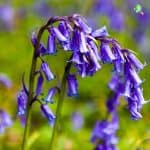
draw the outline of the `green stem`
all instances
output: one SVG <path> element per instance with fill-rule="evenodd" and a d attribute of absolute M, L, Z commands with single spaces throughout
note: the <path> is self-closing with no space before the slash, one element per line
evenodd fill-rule
<path fill-rule="evenodd" d="M 57 133 L 60 117 L 61 119 L 61 113 L 64 99 L 66 87 L 66 76 L 67 76 L 69 72 L 71 67 L 71 63 L 69 62 L 65 68 L 65 69 L 62 80 L 60 90 L 58 101 L 57 107 L 56 110 L 56 117 L 54 127 L 52 133 L 50 144 L 50 148 L 48 149 L 53 150 L 53 149 L 55 150 L 56 148 L 57 147 L 54 148 L 54 144 L 56 147 L 57 142 L 56 140 L 58 139 L 57 137 Z"/>
<path fill-rule="evenodd" d="M 31 67 L 29 79 L 29 93 L 27 103 L 26 117 L 26 121 L 24 133 L 23 138 L 21 149 L 22 150 L 27 150 L 28 148 L 27 141 L 29 133 L 31 121 L 31 110 L 32 106 L 31 103 L 33 99 L 34 93 L 34 87 L 35 75 L 37 60 L 37 52 L 40 45 L 40 41 L 43 33 L 47 26 L 47 24 L 43 26 L 42 26 L 39 31 L 37 37 L 37 42 L 34 49 L 34 53 L 33 54 Z"/>

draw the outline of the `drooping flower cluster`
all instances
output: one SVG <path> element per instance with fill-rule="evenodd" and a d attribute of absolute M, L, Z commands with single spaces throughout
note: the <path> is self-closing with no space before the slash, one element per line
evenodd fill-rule
<path fill-rule="evenodd" d="M 9 114 L 4 111 L 5 110 L 0 109 L 0 134 L 3 133 L 4 133 L 5 129 L 11 126 L 12 124 L 12 120 L 9 115 Z"/>
<path fill-rule="evenodd" d="M 97 121 L 97 123 L 96 123 L 92 133 L 91 141 L 96 144 L 95 150 L 114 150 L 118 149 L 116 147 L 116 143 L 117 145 L 118 140 L 115 134 L 119 127 L 118 123 L 118 119 L 117 114 L 113 114 L 112 119 L 111 121 L 105 120 L 101 121 Z"/>
<path fill-rule="evenodd" d="M 92 76 L 102 67 L 104 63 L 109 63 L 114 66 L 112 78 L 108 85 L 110 89 L 114 92 L 114 97 L 107 102 L 108 112 L 110 112 L 112 116 L 112 121 L 103 121 L 98 123 L 95 130 L 93 135 L 94 139 L 97 138 L 104 140 L 103 147 L 112 146 L 112 150 L 116 142 L 115 133 L 118 128 L 117 121 L 113 118 L 117 118 L 117 111 L 116 111 L 120 96 L 124 96 L 128 103 L 128 107 L 133 119 L 137 119 L 141 118 L 140 110 L 143 104 L 146 103 L 143 97 L 142 88 L 141 89 L 142 80 L 139 78 L 138 73 L 144 66 L 136 57 L 133 52 L 127 49 L 123 49 L 115 39 L 110 38 L 105 27 L 95 30 L 88 26 L 84 18 L 77 14 L 71 16 L 57 17 L 51 18 L 46 25 L 46 30 L 48 31 L 47 46 L 45 46 L 41 41 L 38 48 L 36 51 L 36 57 L 40 58 L 41 64 L 40 68 L 36 70 L 35 75 L 38 75 L 36 89 L 34 93 L 34 97 L 31 104 L 36 101 L 40 102 L 42 114 L 46 117 L 51 125 L 53 125 L 55 121 L 55 116 L 50 109 L 48 105 L 49 103 L 53 104 L 53 97 L 56 93 L 61 91 L 60 86 L 50 87 L 46 98 L 39 99 L 42 94 L 43 96 L 43 88 L 44 80 L 50 81 L 55 79 L 55 76 L 50 68 L 49 64 L 44 60 L 44 55 L 54 55 L 58 50 L 58 45 L 62 47 L 65 51 L 69 51 L 71 54 L 71 56 L 66 63 L 76 68 L 76 72 L 71 72 L 70 70 L 66 70 L 66 78 L 68 90 L 68 96 L 76 96 L 78 93 L 78 88 L 77 75 L 80 75 L 81 77 Z M 19 93 L 18 98 L 18 115 L 24 115 L 26 112 L 26 108 L 28 96 L 28 90 L 23 81 L 23 90 Z M 35 49 L 38 43 L 38 39 L 33 33 L 32 38 L 32 43 Z M 109 136 L 113 138 L 109 140 L 109 143 L 106 142 Z"/>

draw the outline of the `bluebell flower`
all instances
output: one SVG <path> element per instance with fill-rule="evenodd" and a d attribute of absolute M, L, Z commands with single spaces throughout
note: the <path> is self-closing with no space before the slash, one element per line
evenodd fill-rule
<path fill-rule="evenodd" d="M 115 134 L 119 127 L 118 122 L 118 118 L 116 113 L 113 113 L 113 117 L 111 121 L 104 120 L 102 121 L 98 121 L 95 126 L 93 130 L 91 140 L 92 142 L 97 144 L 96 147 L 100 147 L 99 146 L 102 145 L 101 147 L 104 147 L 104 145 L 107 145 L 108 148 L 113 146 L 117 147 L 115 145 L 117 144 L 118 140 Z"/>
<path fill-rule="evenodd" d="M 56 92 L 56 87 L 53 87 L 49 89 L 47 96 L 45 99 L 46 102 L 54 103 L 53 99 L 52 99 L 54 95 Z"/>
<path fill-rule="evenodd" d="M 141 63 L 133 53 L 129 53 L 128 56 L 128 58 L 131 64 L 135 67 L 137 71 L 139 71 L 143 69 L 145 65 Z"/>
<path fill-rule="evenodd" d="M 74 74 L 68 74 L 67 77 L 68 93 L 68 96 L 77 96 L 78 94 L 78 85 L 76 77 Z"/>
<path fill-rule="evenodd" d="M 40 45 L 37 52 L 38 57 L 40 54 L 43 55 L 47 54 L 47 50 L 42 42 L 41 44 L 40 42 Z M 37 39 L 34 32 L 33 32 L 31 37 L 31 41 L 34 47 L 35 47 L 37 43 Z"/>
<path fill-rule="evenodd" d="M 132 65 L 126 62 L 125 65 L 125 75 L 126 79 L 129 79 L 132 83 L 133 81 L 134 87 L 140 86 L 138 85 L 141 85 L 142 81 L 143 82 L 140 78 L 138 74 L 131 66 Z"/>
<path fill-rule="evenodd" d="M 47 80 L 49 81 L 54 79 L 55 78 L 49 67 L 49 66 L 46 62 L 42 62 L 41 66 L 41 70 L 44 74 Z"/>
<path fill-rule="evenodd" d="M 83 32 L 80 32 L 80 37 L 81 37 L 80 41 L 81 39 L 80 44 L 80 49 L 79 49 L 81 53 L 85 53 L 88 52 L 87 43 L 85 35 Z"/>
<path fill-rule="evenodd" d="M 88 45 L 89 49 L 90 49 L 94 52 L 95 56 L 98 61 L 101 61 L 101 58 L 99 54 L 97 46 L 94 41 L 90 40 L 88 40 Z"/>
<path fill-rule="evenodd" d="M 103 62 L 104 63 L 109 62 L 107 63 L 112 63 L 112 61 L 116 59 L 113 53 L 112 52 L 112 51 L 108 43 L 106 43 L 102 42 L 100 46 L 100 55 Z"/>
<path fill-rule="evenodd" d="M 41 111 L 45 118 L 47 118 L 50 125 L 53 126 L 54 126 L 56 116 L 55 118 L 55 116 L 50 109 L 48 105 L 41 105 Z"/>
<path fill-rule="evenodd" d="M 73 21 L 77 27 L 79 27 L 83 32 L 88 33 L 88 34 L 92 32 L 92 28 L 91 28 L 86 24 L 86 20 L 81 16 L 79 14 L 75 14 L 71 17 L 73 17 Z"/>
<path fill-rule="evenodd" d="M 103 27 L 96 30 L 91 33 L 92 36 L 96 38 L 98 37 L 105 36 L 109 36 L 109 34 L 108 34 L 106 26 L 103 26 Z"/>
<path fill-rule="evenodd" d="M 119 94 L 118 93 L 114 93 L 113 96 L 109 97 L 106 103 L 107 109 L 109 113 L 112 113 L 117 111 L 117 108 L 119 104 Z"/>
<path fill-rule="evenodd" d="M 36 89 L 36 94 L 37 96 L 41 94 L 42 90 L 42 87 L 44 79 L 41 73 L 38 78 Z"/>
<path fill-rule="evenodd" d="M 72 115 L 71 119 L 72 117 L 72 122 L 73 128 L 74 130 L 78 130 L 78 129 L 82 128 L 82 127 L 84 123 L 84 119 L 81 113 L 79 112 L 74 112 L 73 111 Z"/>
<path fill-rule="evenodd" d="M 12 6 L 7 4 L 8 5 L 1 5 L 0 8 L 0 30 L 12 31 L 10 30 L 12 30 L 14 26 L 13 22 L 15 18 L 14 19 L 14 14 L 15 14 L 14 10 Z"/>
<path fill-rule="evenodd" d="M 71 49 L 70 46 L 70 40 L 71 42 L 70 34 L 70 30 L 68 26 L 67 27 L 67 22 L 60 22 L 58 28 L 61 33 L 66 37 L 67 41 L 64 41 L 60 42 L 64 49 L 65 50 L 70 50 Z"/>
<path fill-rule="evenodd" d="M 22 90 L 18 93 L 17 100 L 18 106 L 18 110 L 17 114 L 20 115 L 25 115 L 26 114 L 27 100 L 28 97 L 25 91 L 23 90 Z"/>
<path fill-rule="evenodd" d="M 48 36 L 47 45 L 47 54 L 55 54 L 56 52 L 56 48 L 55 37 L 51 35 Z"/>
<path fill-rule="evenodd" d="M 11 118 L 8 113 L 7 114 L 4 110 L 0 110 L 0 133 L 4 133 L 5 129 L 6 128 L 12 126 L 13 122 Z"/>
<path fill-rule="evenodd" d="M 63 42 L 67 41 L 67 38 L 61 33 L 59 29 L 55 27 L 52 27 L 47 31 L 51 32 L 49 33 L 56 37 L 59 41 Z"/>
<path fill-rule="evenodd" d="M 138 107 L 138 102 L 134 100 L 136 99 L 128 98 L 127 98 L 128 102 L 128 108 L 131 114 L 131 116 L 133 120 L 137 120 L 141 118 L 142 118 L 142 116 L 140 112 L 140 109 Z"/>
<path fill-rule="evenodd" d="M 80 47 L 81 36 L 79 30 L 76 28 L 75 27 L 72 34 L 74 35 L 72 35 L 71 46 L 71 50 L 75 51 L 79 51 Z"/>

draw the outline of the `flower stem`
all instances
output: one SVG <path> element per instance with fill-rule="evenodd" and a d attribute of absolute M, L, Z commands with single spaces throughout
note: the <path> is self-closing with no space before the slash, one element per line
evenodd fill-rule
<path fill-rule="evenodd" d="M 57 107 L 56 110 L 56 117 L 54 127 L 52 133 L 50 144 L 50 148 L 48 149 L 52 150 L 57 148 L 55 147 L 54 149 L 54 145 L 58 144 L 57 143 L 56 139 L 57 140 L 58 139 L 57 136 L 58 131 L 57 133 L 60 117 L 61 119 L 61 113 L 64 99 L 66 87 L 66 77 L 68 74 L 70 70 L 71 66 L 71 62 L 68 62 L 65 68 L 65 69 L 62 80 L 60 90 L 58 101 Z M 71 55 L 71 57 L 70 60 L 72 57 Z"/>
<path fill-rule="evenodd" d="M 24 133 L 23 138 L 21 149 L 22 150 L 27 150 L 28 148 L 27 141 L 29 133 L 31 121 L 31 114 L 32 102 L 34 94 L 34 87 L 35 75 L 37 60 L 37 55 L 40 44 L 40 41 L 43 33 L 47 26 L 47 24 L 43 26 L 42 26 L 39 31 L 37 37 L 37 42 L 34 48 L 34 52 L 33 54 L 31 67 L 29 79 L 29 93 L 27 103 L 26 117 L 26 121 Z"/>

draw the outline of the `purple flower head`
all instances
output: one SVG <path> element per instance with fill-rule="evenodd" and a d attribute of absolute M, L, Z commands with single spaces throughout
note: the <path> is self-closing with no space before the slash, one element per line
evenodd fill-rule
<path fill-rule="evenodd" d="M 116 112 L 117 108 L 117 107 L 119 104 L 119 94 L 118 93 L 114 93 L 114 95 L 108 98 L 106 105 L 107 105 L 108 112 L 112 113 L 115 112 Z"/>
<path fill-rule="evenodd" d="M 142 118 L 142 116 L 140 112 L 140 109 L 138 109 L 138 105 L 137 101 L 133 100 L 135 99 L 130 98 L 126 99 L 128 100 L 128 108 L 131 114 L 131 116 L 133 120 L 137 120 L 141 118 Z"/>
<path fill-rule="evenodd" d="M 54 95 L 56 92 L 56 87 L 53 87 L 49 89 L 47 97 L 45 99 L 46 102 L 54 103 L 53 99 L 52 99 Z"/>
<path fill-rule="evenodd" d="M 78 94 L 78 85 L 76 77 L 74 74 L 70 74 L 68 75 L 67 76 L 68 91 L 68 96 L 77 96 Z"/>
<path fill-rule="evenodd" d="M 80 52 L 83 53 L 87 53 L 88 51 L 86 38 L 84 33 L 82 32 L 80 32 L 81 41 L 80 42 Z"/>
<path fill-rule="evenodd" d="M 84 63 L 83 60 L 82 55 L 78 50 L 77 52 L 73 52 L 73 56 L 71 60 L 70 61 L 78 65 L 80 65 Z"/>
<path fill-rule="evenodd" d="M 45 62 L 44 61 L 41 65 L 41 70 L 44 74 L 47 80 L 49 81 L 54 79 L 55 78 L 49 67 L 49 65 Z"/>
<path fill-rule="evenodd" d="M 0 110 L 0 133 L 3 133 L 5 129 L 6 128 L 11 126 L 13 122 L 12 121 L 12 120 L 8 114 L 3 110 Z"/>
<path fill-rule="evenodd" d="M 55 54 L 56 52 L 56 48 L 55 37 L 51 35 L 48 36 L 47 47 L 47 54 Z"/>
<path fill-rule="evenodd" d="M 133 53 L 129 53 L 128 56 L 129 61 L 136 69 L 138 71 L 142 70 L 144 67 L 144 66 L 137 58 Z"/>
<path fill-rule="evenodd" d="M 89 52 L 90 58 L 92 62 L 95 67 L 95 72 L 99 70 L 101 67 L 98 61 L 97 56 L 93 51 L 92 48 Z"/>
<path fill-rule="evenodd" d="M 41 73 L 38 78 L 36 89 L 36 95 L 40 95 L 42 91 L 42 87 L 44 79 Z"/>
<path fill-rule="evenodd" d="M 47 50 L 43 44 L 41 42 L 39 48 L 39 49 L 37 53 L 37 55 L 43 54 L 41 55 L 43 55 L 47 54 Z M 33 32 L 31 37 L 31 41 L 34 47 L 35 47 L 37 43 L 37 39 L 34 32 Z"/>
<path fill-rule="evenodd" d="M 104 143 L 105 144 L 100 144 L 96 146 L 95 150 L 117 150 L 117 147 L 115 145 L 111 145 Z"/>
<path fill-rule="evenodd" d="M 93 131 L 91 140 L 93 143 L 97 143 L 98 141 L 102 141 L 102 144 L 101 145 L 105 144 L 111 147 L 113 145 L 117 144 L 118 140 L 116 136 L 115 137 L 116 131 L 117 131 L 119 127 L 118 122 L 118 118 L 116 114 L 117 113 L 112 114 L 114 115 L 111 122 L 105 121 L 107 120 L 102 121 L 98 121 L 95 126 Z"/>
<path fill-rule="evenodd" d="M 108 36 L 110 35 L 108 34 L 106 26 L 105 26 L 101 28 L 94 31 L 93 31 L 91 35 L 94 37 Z"/>
<path fill-rule="evenodd" d="M 74 28 L 73 33 L 73 34 L 71 42 L 71 50 L 74 51 L 79 51 L 80 47 L 81 37 L 79 30 L 76 28 Z"/>
<path fill-rule="evenodd" d="M 11 88 L 12 86 L 12 82 L 8 77 L 7 75 L 1 73 L 0 76 L 0 86 L 1 84 L 8 88 Z"/>
<path fill-rule="evenodd" d="M 58 40 L 62 42 L 66 42 L 67 40 L 67 38 L 63 35 L 59 29 L 55 27 L 51 27 L 49 30 L 50 34 L 52 34 L 52 36 L 55 36 Z"/>
<path fill-rule="evenodd" d="M 69 27 L 68 27 L 66 22 L 60 22 L 58 28 L 61 33 L 66 37 L 67 41 L 62 41 L 61 44 L 63 46 L 64 50 L 70 50 L 70 39 L 71 41 L 70 35 L 70 31 Z"/>
<path fill-rule="evenodd" d="M 87 33 L 91 33 L 92 32 L 92 28 L 91 28 L 86 24 L 86 20 L 81 16 L 79 14 L 75 14 L 71 17 L 73 17 L 73 21 L 77 27 L 79 27 L 83 32 Z"/>
<path fill-rule="evenodd" d="M 96 57 L 98 61 L 102 61 L 101 60 L 98 50 L 97 45 L 93 42 L 95 41 L 90 40 L 89 39 L 88 44 L 89 49 L 90 49 L 94 52 L 95 56 Z"/>
<path fill-rule="evenodd" d="M 41 111 L 45 118 L 47 118 L 50 125 L 53 126 L 55 121 L 55 117 L 56 118 L 50 109 L 48 105 L 41 105 Z"/>
<path fill-rule="evenodd" d="M 9 5 L 1 5 L 0 8 L 0 28 L 3 27 L 1 28 L 9 31 L 13 29 L 13 22 L 14 16 L 14 12 L 13 8 Z"/>
<path fill-rule="evenodd" d="M 20 116 L 21 115 L 25 115 L 26 113 L 26 109 L 27 105 L 26 107 L 27 103 L 27 99 L 28 97 L 25 91 L 23 90 L 21 90 L 18 94 L 17 98 L 18 108 L 18 113 L 16 113 Z"/>
<path fill-rule="evenodd" d="M 81 128 L 82 128 L 83 124 L 84 124 L 84 120 L 82 114 L 79 112 L 73 112 L 72 115 L 72 121 L 73 129 L 77 130 Z"/>
<path fill-rule="evenodd" d="M 104 63 L 109 62 L 107 63 L 112 63 L 112 61 L 116 59 L 113 53 L 112 52 L 112 51 L 108 43 L 106 43 L 102 42 L 100 46 L 100 52 L 101 58 L 103 62 Z"/>

